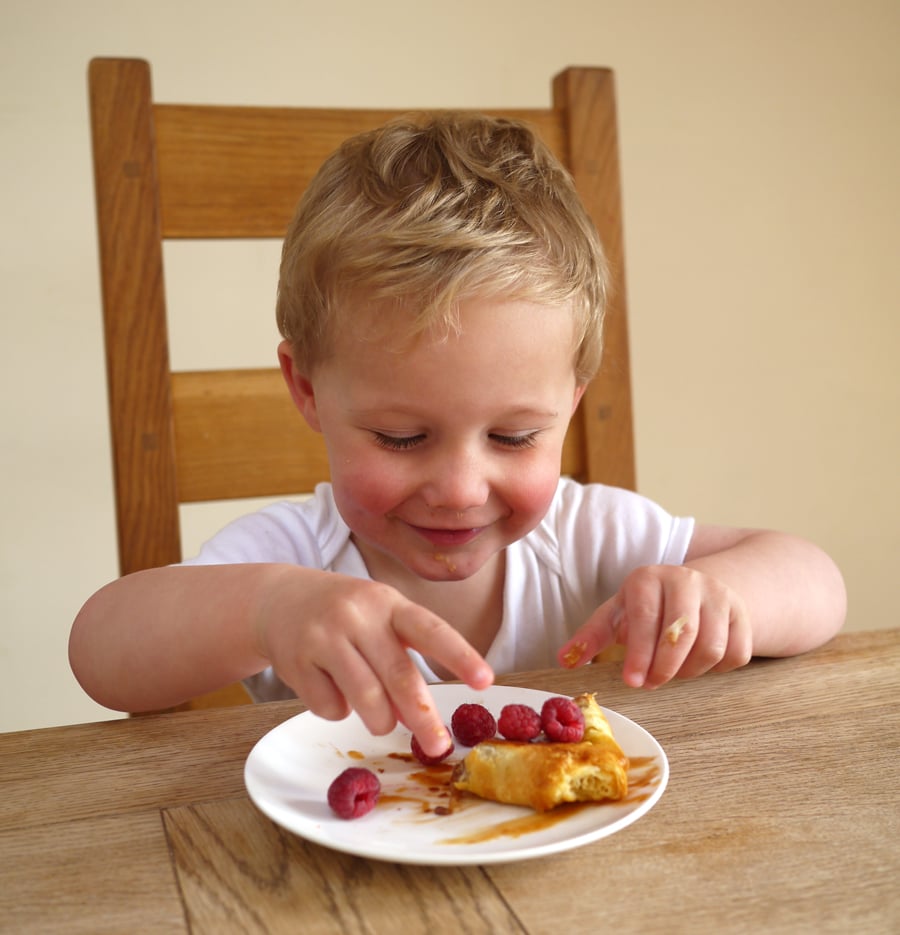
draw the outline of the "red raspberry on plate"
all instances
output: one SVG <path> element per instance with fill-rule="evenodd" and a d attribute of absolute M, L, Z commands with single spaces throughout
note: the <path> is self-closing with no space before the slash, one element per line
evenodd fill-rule
<path fill-rule="evenodd" d="M 489 711 L 482 705 L 473 703 L 466 703 L 459 706 L 452 715 L 451 722 L 452 732 L 461 745 L 471 747 L 495 736 L 497 728 L 496 721 Z"/>
<path fill-rule="evenodd" d="M 541 718 L 537 711 L 527 705 L 521 704 L 508 704 L 502 709 L 498 722 L 499 733 L 506 739 L 516 741 L 531 741 L 541 733 L 542 727 Z"/>
<path fill-rule="evenodd" d="M 330 785 L 327 795 L 328 803 L 337 816 L 344 819 L 352 819 L 362 817 L 373 809 L 378 799 L 381 789 L 380 781 L 374 773 L 367 769 L 359 767 L 352 767 L 344 770 Z"/>
<path fill-rule="evenodd" d="M 411 736 L 411 751 L 414 757 L 422 764 L 427 766 L 432 765 L 436 765 L 443 761 L 454 751 L 455 746 L 451 738 L 449 741 L 449 745 L 445 751 L 439 756 L 430 756 L 423 751 L 415 735 Z"/>
<path fill-rule="evenodd" d="M 541 713 L 541 721 L 544 732 L 551 741 L 572 743 L 582 741 L 584 734 L 584 717 L 582 711 L 572 699 L 564 697 L 554 697 L 547 700 L 543 705 Z"/>

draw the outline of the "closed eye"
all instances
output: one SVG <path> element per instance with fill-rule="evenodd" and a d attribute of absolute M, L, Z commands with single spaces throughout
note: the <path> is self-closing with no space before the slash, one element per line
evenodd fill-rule
<path fill-rule="evenodd" d="M 401 451 L 408 450 L 419 444 L 424 440 L 425 436 L 421 434 L 410 436 L 394 436 L 375 431 L 372 434 L 376 444 L 385 449 L 395 451 Z"/>
<path fill-rule="evenodd" d="M 394 451 L 404 451 L 412 449 L 423 443 L 427 437 L 423 434 L 419 434 L 407 436 L 395 436 L 373 430 L 372 435 L 377 445 L 387 450 Z M 525 449 L 533 447 L 539 434 L 538 430 L 518 435 L 508 435 L 497 433 L 492 433 L 488 436 L 494 443 L 508 449 Z"/>
<path fill-rule="evenodd" d="M 491 434 L 490 437 L 493 441 L 502 446 L 514 449 L 520 449 L 533 447 L 539 433 L 536 431 L 518 435 L 513 435 Z"/>

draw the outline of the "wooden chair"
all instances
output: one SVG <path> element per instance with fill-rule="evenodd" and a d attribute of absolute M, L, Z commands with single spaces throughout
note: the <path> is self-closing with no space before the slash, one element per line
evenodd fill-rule
<path fill-rule="evenodd" d="M 170 372 L 162 242 L 168 238 L 282 238 L 302 191 L 326 156 L 351 134 L 380 125 L 402 110 L 204 106 L 158 103 L 152 97 L 150 64 L 135 59 L 94 59 L 89 66 L 89 91 L 120 574 L 180 561 L 179 503 L 304 493 L 329 476 L 324 446 L 293 408 L 277 368 L 199 372 Z M 606 247 L 615 285 L 606 325 L 606 349 L 602 371 L 587 392 L 566 438 L 563 472 L 581 479 L 634 488 L 635 474 L 624 277 L 618 148 L 613 72 L 600 68 L 568 68 L 553 79 L 551 108 L 486 110 L 528 120 L 568 167 Z M 247 701 L 242 687 L 235 692 L 206 696 L 189 707 Z"/>

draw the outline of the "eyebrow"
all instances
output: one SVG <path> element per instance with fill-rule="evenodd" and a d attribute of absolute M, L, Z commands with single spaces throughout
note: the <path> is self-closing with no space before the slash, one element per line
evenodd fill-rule
<path fill-rule="evenodd" d="M 392 416 L 417 419 L 421 418 L 421 414 L 413 410 L 390 408 L 375 408 L 367 409 L 349 409 L 349 414 L 355 418 L 368 419 L 377 417 Z M 502 413 L 498 421 L 506 419 L 528 418 L 555 419 L 560 415 L 557 410 L 534 408 L 524 406 Z"/>

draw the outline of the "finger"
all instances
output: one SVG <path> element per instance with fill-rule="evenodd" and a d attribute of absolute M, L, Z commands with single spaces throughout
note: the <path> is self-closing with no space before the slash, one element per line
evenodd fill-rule
<path fill-rule="evenodd" d="M 560 665 L 566 668 L 574 668 L 589 662 L 599 653 L 616 642 L 619 628 L 622 621 L 623 608 L 619 596 L 615 595 L 602 604 L 559 650 L 556 656 Z"/>
<path fill-rule="evenodd" d="M 295 677 L 280 670 L 277 675 L 292 689 L 311 712 L 327 720 L 341 720 L 350 714 L 351 706 L 328 673 L 315 666 L 304 667 L 303 673 Z"/>
<path fill-rule="evenodd" d="M 623 680 L 632 687 L 642 687 L 646 681 L 655 657 L 662 618 L 665 608 L 665 597 L 662 582 L 653 574 L 630 575 L 623 587 L 623 616 L 622 627 L 627 629 L 627 640 L 623 671 Z"/>
<path fill-rule="evenodd" d="M 703 601 L 702 578 L 692 573 L 687 573 L 663 578 L 663 605 L 655 654 L 645 680 L 645 687 L 655 688 L 669 681 L 681 672 L 687 660 L 691 657 L 702 638 L 708 638 L 708 620 Z"/>
<path fill-rule="evenodd" d="M 726 655 L 729 638 L 729 611 L 727 605 L 707 599 L 700 610 L 698 633 L 689 653 L 685 658 L 677 674 L 678 678 L 691 678 L 700 676 L 710 671 L 720 663 Z"/>
<path fill-rule="evenodd" d="M 730 611 L 727 647 L 720 661 L 709 670 L 716 672 L 726 672 L 743 666 L 749 663 L 752 657 L 752 632 L 748 614 L 742 602 L 736 601 L 732 606 Z"/>
<path fill-rule="evenodd" d="M 304 647 L 303 665 L 298 668 L 299 696 L 307 700 L 314 712 L 333 719 L 344 716 L 352 709 L 356 712 L 369 732 L 375 735 L 384 735 L 396 726 L 396 719 L 387 691 L 375 672 L 371 661 L 381 652 L 389 652 L 390 641 L 382 640 L 380 644 L 369 650 L 359 645 L 359 636 L 335 635 L 330 640 L 320 640 Z M 400 647 L 396 647 L 395 652 L 405 655 Z"/>
<path fill-rule="evenodd" d="M 332 670 L 337 684 L 370 733 L 377 736 L 385 735 L 395 728 L 398 720 L 392 697 L 392 685 L 383 675 L 384 668 L 390 669 L 361 647 L 354 647 L 352 652 L 345 653 L 338 668 Z M 400 655 L 405 656 L 401 649 Z"/>
<path fill-rule="evenodd" d="M 379 684 L 384 687 L 392 716 L 413 731 L 426 755 L 439 756 L 450 746 L 451 738 L 424 679 L 407 651 L 411 648 L 433 659 L 477 689 L 487 688 L 493 680 L 492 670 L 462 636 L 437 616 L 412 603 L 396 610 L 392 622 L 396 640 L 384 641 L 384 635 L 371 634 L 371 642 L 367 633 L 360 638 L 360 649 L 371 665 Z"/>
<path fill-rule="evenodd" d="M 467 640 L 445 621 L 421 607 L 412 603 L 395 611 L 394 628 L 398 638 L 402 644 L 417 651 L 451 672 L 473 689 L 482 690 L 490 686 L 494 679 L 493 670 Z"/>
<path fill-rule="evenodd" d="M 670 619 L 668 614 L 664 618 L 653 659 L 644 678 L 644 687 L 651 689 L 659 687 L 681 673 L 686 659 L 688 659 L 696 642 L 699 626 L 696 613 L 685 613 L 675 614 L 674 619 Z"/>
<path fill-rule="evenodd" d="M 317 665 L 307 666 L 301 677 L 304 693 L 316 706 L 315 713 L 327 716 L 330 711 L 336 720 L 354 710 L 369 732 L 377 736 L 388 734 L 400 720 L 415 733 L 427 754 L 438 756 L 446 750 L 450 742 L 449 736 L 420 673 L 406 651 L 398 642 L 384 639 L 384 633 L 372 633 L 372 640 L 367 639 L 368 633 L 360 637 L 357 643 L 337 643 L 332 645 L 327 653 L 321 653 Z M 339 699 L 341 705 L 328 708 L 335 698 Z"/>
<path fill-rule="evenodd" d="M 389 698 L 394 713 L 398 720 L 411 730 L 418 740 L 426 755 L 437 757 L 446 751 L 451 742 L 450 736 L 424 679 L 408 655 L 402 653 L 403 657 L 388 665 L 380 674 L 384 684 L 388 686 Z"/>

